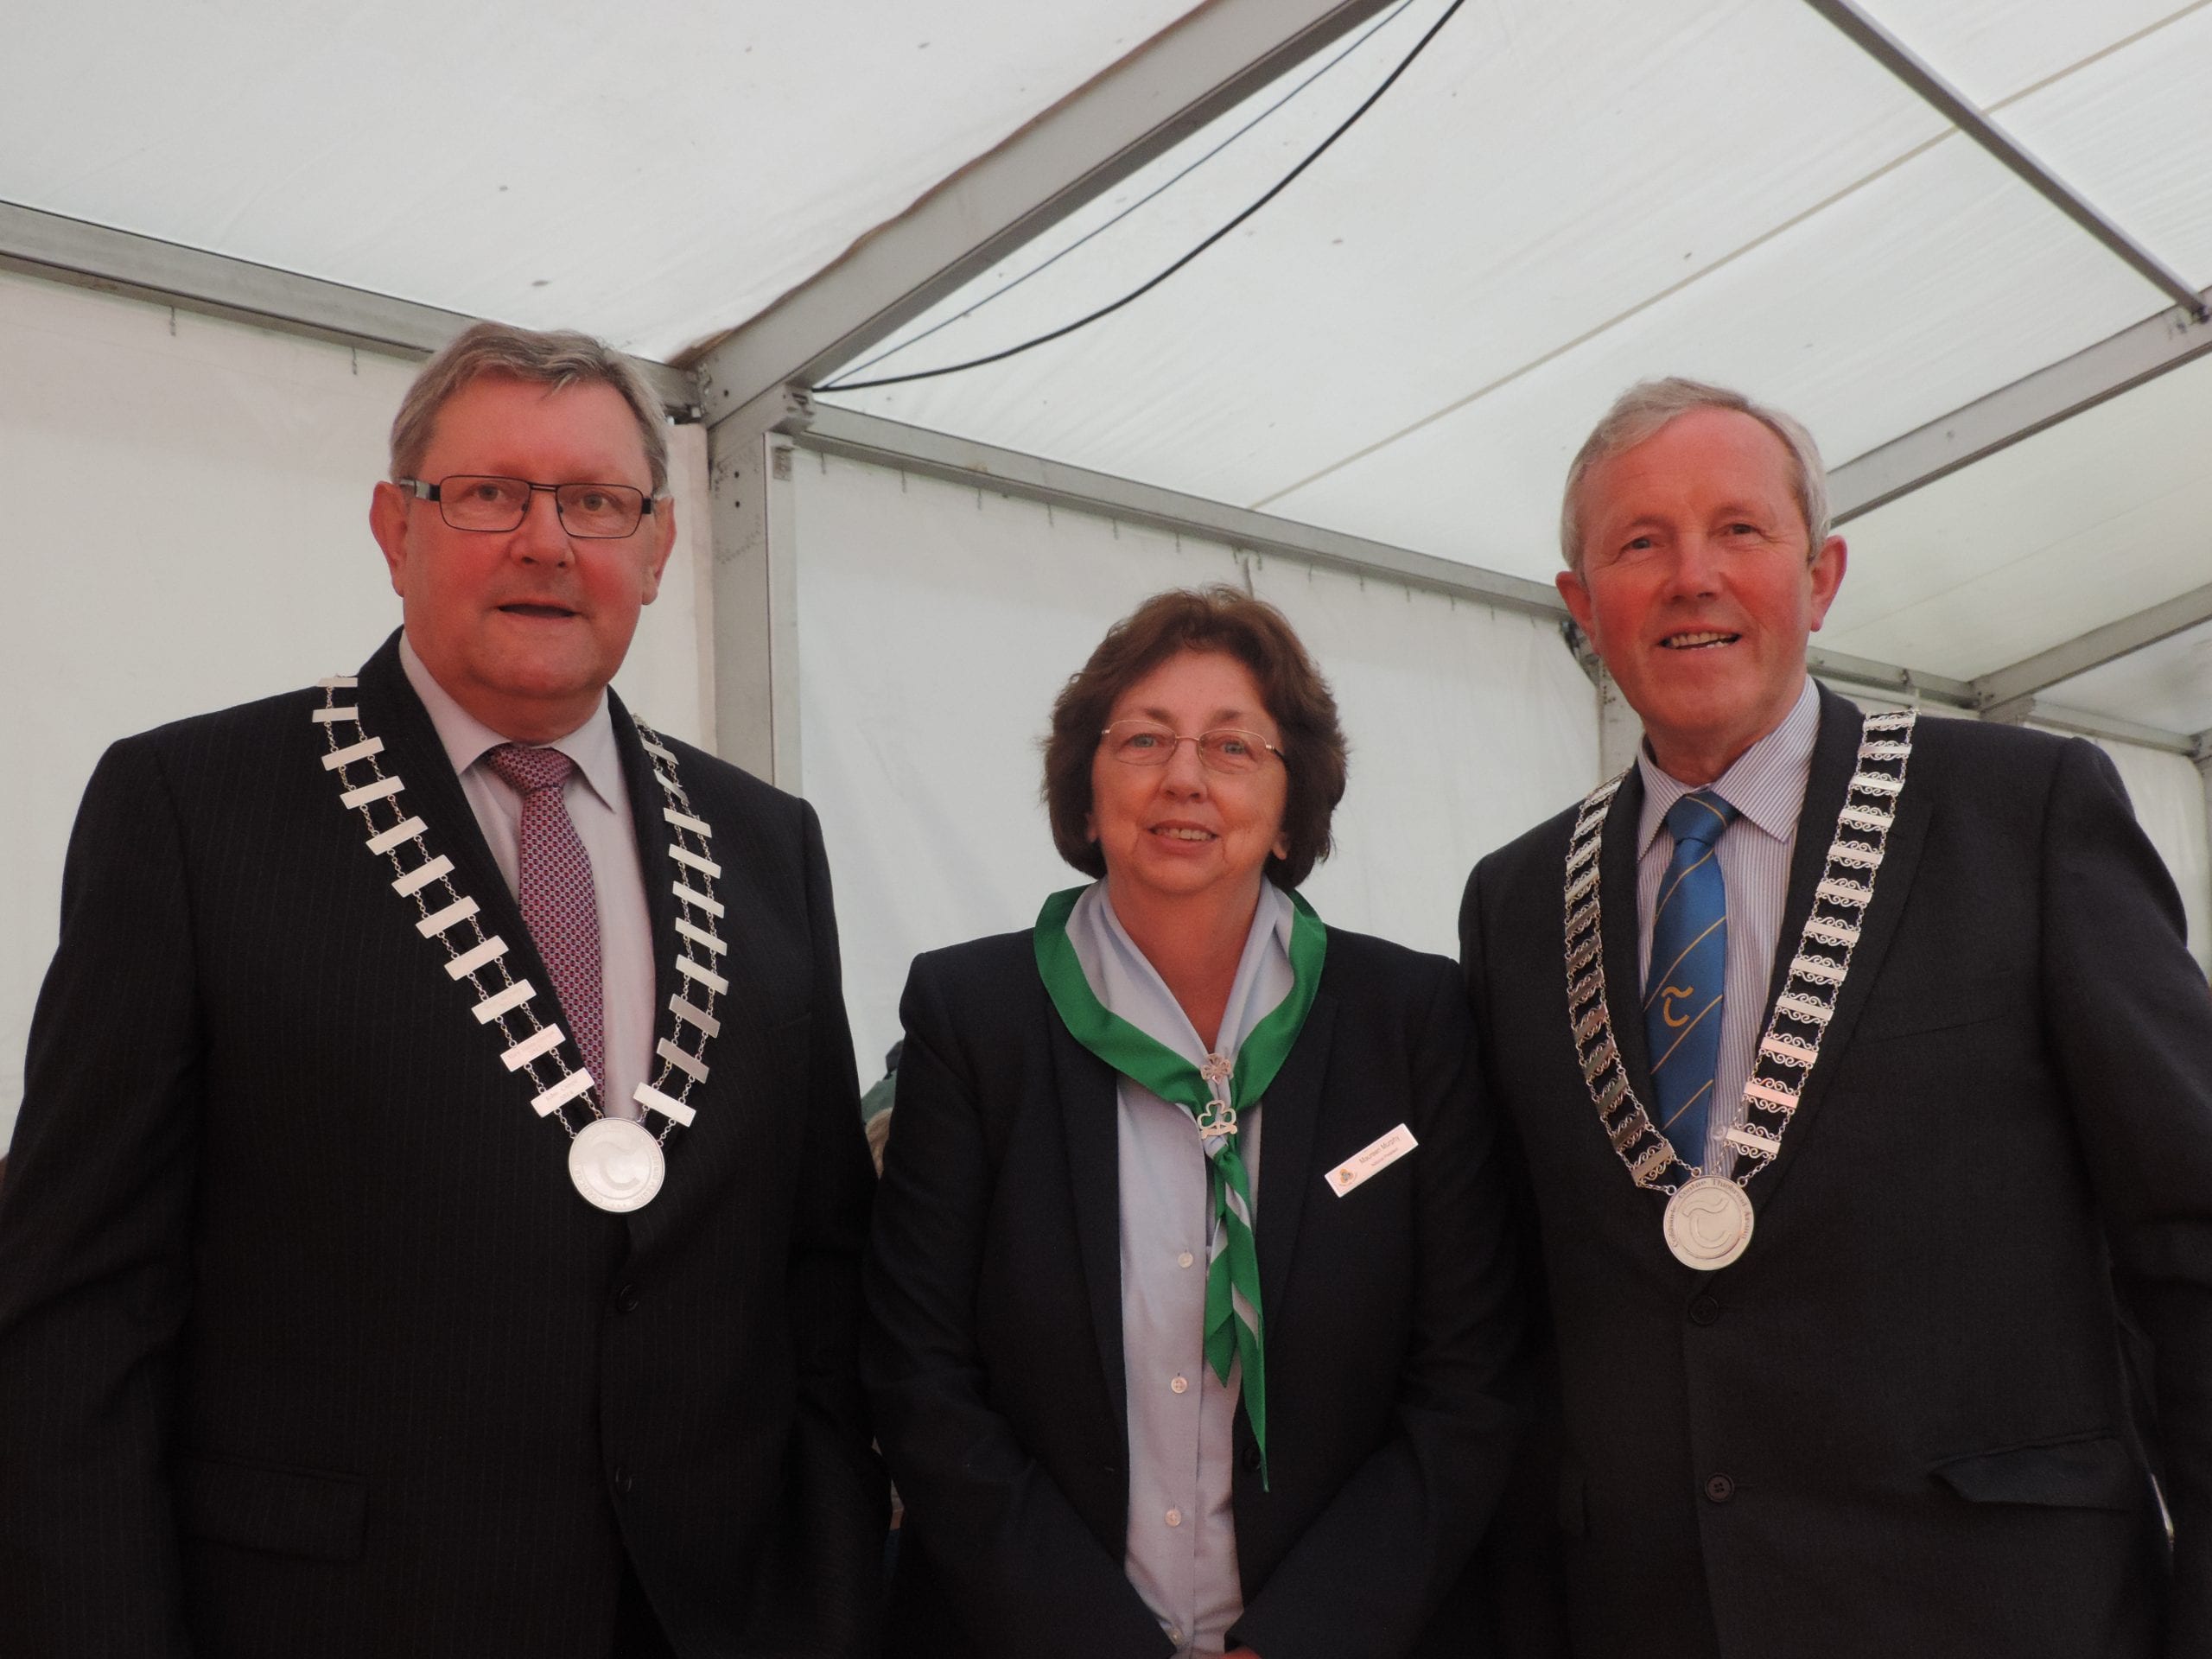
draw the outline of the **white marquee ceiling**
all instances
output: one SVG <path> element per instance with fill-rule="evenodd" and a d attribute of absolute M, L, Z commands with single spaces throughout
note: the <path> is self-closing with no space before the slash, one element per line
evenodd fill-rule
<path fill-rule="evenodd" d="M 1196 0 L 833 0 L 805 5 L 765 0 L 556 0 L 455 5 L 428 0 L 134 0 L 85 6 L 29 0 L 7 8 L 7 45 L 0 61 L 0 200 L 446 308 L 534 326 L 582 326 L 644 356 L 665 357 L 750 316 L 926 190 L 1185 13 Z"/>
<path fill-rule="evenodd" d="M 1574 446 L 1612 394 L 1642 374 L 1682 372 L 1739 385 L 1804 416 L 1834 463 L 1865 453 L 2171 307 L 2172 302 L 1967 137 L 1808 6 L 1695 0 L 1471 0 L 1369 116 L 1274 204 L 1157 290 L 1077 334 L 977 371 L 828 398 L 858 410 L 1541 581 L 1556 569 L 1557 488 Z M 2212 476 L 2198 460 L 2212 413 L 2212 362 L 2146 385 L 1857 521 L 1852 576 L 1821 644 L 1962 680 L 1993 671 L 2212 579 Z M 1880 0 L 1875 16 L 2139 243 L 2196 286 L 2212 285 L 2212 6 L 2039 0 Z M 952 363 L 1027 340 L 1126 292 L 1236 213 L 1344 118 L 1446 8 L 1446 0 L 1409 0 L 1363 39 L 1280 82 L 913 323 L 854 379 Z M 2150 715 L 2114 671 L 2066 689 Z M 2212 707 L 2183 696 L 2164 713 L 2212 727 Z"/>

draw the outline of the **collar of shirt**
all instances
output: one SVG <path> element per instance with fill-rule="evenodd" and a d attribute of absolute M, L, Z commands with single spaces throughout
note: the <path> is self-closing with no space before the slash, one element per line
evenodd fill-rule
<path fill-rule="evenodd" d="M 1798 697 L 1781 722 L 1739 756 L 1710 787 L 1738 810 L 1743 818 L 1777 842 L 1791 840 L 1802 805 L 1819 727 L 1819 696 L 1808 675 Z M 1652 758 L 1647 744 L 1639 746 L 1637 763 L 1643 786 L 1637 846 L 1639 860 L 1651 848 L 1672 805 L 1700 786 L 1683 783 L 1664 772 Z"/>
<path fill-rule="evenodd" d="M 425 708 L 457 775 L 465 773 L 490 750 L 512 741 L 483 723 L 458 702 L 431 675 L 403 632 L 399 652 L 404 672 Z M 601 802 L 613 810 L 627 797 L 620 785 L 620 760 L 613 729 L 609 702 L 603 689 L 594 710 L 581 727 L 547 745 L 567 755 Z"/>
<path fill-rule="evenodd" d="M 1068 919 L 1069 936 L 1094 994 L 1109 1010 L 1197 1065 L 1205 1060 L 1208 1052 L 1164 979 L 1122 927 L 1108 899 L 1103 880 L 1084 891 Z M 1287 896 L 1265 879 L 1218 1033 L 1220 1053 L 1233 1056 L 1253 1027 L 1287 995 L 1294 983 L 1287 948 L 1294 910 Z"/>

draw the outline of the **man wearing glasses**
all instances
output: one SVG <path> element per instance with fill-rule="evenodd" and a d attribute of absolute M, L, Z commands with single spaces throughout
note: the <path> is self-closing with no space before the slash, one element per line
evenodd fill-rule
<path fill-rule="evenodd" d="M 673 543 L 664 437 L 652 398 L 620 358 L 590 339 L 477 325 L 428 365 L 402 406 L 370 519 L 403 604 L 404 626 L 356 673 L 118 742 L 90 783 L 67 861 L 60 944 L 37 1011 L 0 1229 L 0 1653 L 630 1656 L 747 1652 L 840 1656 L 869 1651 L 885 1503 L 854 1376 L 857 1273 L 870 1193 L 823 844 L 809 808 L 634 720 L 608 689 Z"/>

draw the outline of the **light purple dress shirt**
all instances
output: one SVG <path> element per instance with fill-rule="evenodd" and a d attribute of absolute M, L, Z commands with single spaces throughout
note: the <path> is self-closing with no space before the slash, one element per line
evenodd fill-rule
<path fill-rule="evenodd" d="M 1227 1631 L 1243 1611 L 1232 1501 L 1239 1370 L 1224 1384 L 1205 1363 L 1203 1350 L 1210 1212 L 1205 1160 L 1191 1114 L 1123 1076 L 1117 1094 L 1122 1310 L 1130 1469 L 1125 1571 L 1182 1658 L 1222 1652 Z M 1108 1009 L 1197 1065 L 1208 1052 L 1169 988 L 1122 926 L 1100 882 L 1084 892 L 1069 917 L 1068 934 L 1093 992 Z M 1288 951 L 1294 908 L 1281 892 L 1265 880 L 1218 1033 L 1222 1052 L 1232 1058 L 1250 1031 L 1289 994 L 1294 982 Z M 1260 1102 L 1239 1112 L 1237 1142 L 1249 1179 L 1255 1223 L 1259 1205 Z"/>
<path fill-rule="evenodd" d="M 563 787 L 563 800 L 591 863 L 601 938 L 604 1068 L 599 1096 L 608 1116 L 637 1118 L 642 1112 L 632 1098 L 636 1087 L 648 1080 L 653 1041 L 656 973 L 650 918 L 630 802 L 605 692 L 590 716 L 575 730 L 548 745 L 568 755 L 576 766 Z M 521 797 L 480 760 L 486 753 L 510 741 L 476 719 L 434 678 L 403 634 L 399 655 L 408 680 L 425 706 L 511 895 L 518 891 Z"/>
<path fill-rule="evenodd" d="M 1733 1170 L 1735 1154 L 1723 1137 L 1745 1120 L 1742 1090 L 1751 1074 L 1766 1012 L 1766 997 L 1788 887 L 1790 864 L 1819 726 L 1818 691 L 1809 677 L 1783 721 L 1745 751 L 1710 786 L 1741 814 L 1723 833 L 1714 849 L 1726 893 L 1727 933 L 1726 997 L 1703 1171 L 1726 1178 Z M 1664 828 L 1664 816 L 1680 798 L 1699 788 L 1674 779 L 1656 764 L 1647 745 L 1639 749 L 1638 762 L 1644 791 L 1638 831 L 1637 892 L 1639 982 L 1648 975 L 1656 899 L 1673 852 L 1674 836 Z"/>

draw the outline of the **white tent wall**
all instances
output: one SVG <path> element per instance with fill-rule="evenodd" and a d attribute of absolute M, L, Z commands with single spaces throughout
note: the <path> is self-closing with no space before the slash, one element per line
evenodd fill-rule
<path fill-rule="evenodd" d="M 1285 610 L 1333 684 L 1353 751 L 1352 785 L 1335 822 L 1338 851 L 1306 887 L 1318 909 L 1332 922 L 1452 954 L 1459 887 L 1477 856 L 1572 801 L 1598 778 L 1595 695 L 1550 622 L 1400 585 L 1238 555 L 1229 548 L 855 461 L 801 452 L 793 465 L 802 786 L 822 816 L 837 887 L 848 999 L 864 1082 L 898 1031 L 897 1001 L 917 951 L 1029 924 L 1044 894 L 1082 880 L 1056 856 L 1039 796 L 1040 747 L 1052 698 L 1113 621 L 1152 592 L 1211 581 L 1244 583 Z"/>
<path fill-rule="evenodd" d="M 416 364 L 13 274 L 0 273 L 0 492 L 12 514 L 0 547 L 8 599 L 0 616 L 9 718 L 0 727 L 0 1150 L 13 1134 L 31 1007 L 55 943 L 61 864 L 77 803 L 98 756 L 115 738 L 180 717 L 286 690 L 360 663 L 398 620 L 398 607 L 365 522 L 370 486 L 385 468 L 385 433 Z M 671 430 L 680 536 L 659 602 L 648 612 L 618 688 L 672 735 L 709 741 L 696 531 L 706 524 L 704 437 L 696 427 Z"/>

